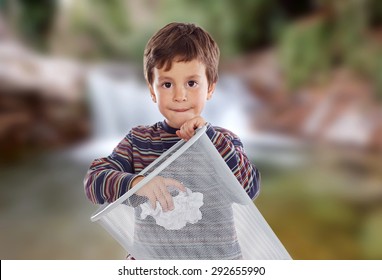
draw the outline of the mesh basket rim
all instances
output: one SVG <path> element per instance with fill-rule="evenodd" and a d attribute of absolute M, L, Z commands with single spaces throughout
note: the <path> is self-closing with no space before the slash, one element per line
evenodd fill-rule
<path fill-rule="evenodd" d="M 139 173 L 136 175 L 142 175 L 146 173 L 150 169 L 165 157 L 169 154 L 176 150 L 166 161 L 161 164 L 152 172 L 148 175 L 135 186 L 113 202 L 104 204 L 91 216 L 90 220 L 93 222 L 97 221 L 116 207 L 123 202 L 134 193 L 142 187 L 160 172 L 175 160 L 188 149 L 203 135 L 204 135 L 207 129 L 206 124 L 202 127 L 197 129 L 193 137 L 186 141 L 182 139 L 178 141 L 175 145 L 165 152 Z"/>

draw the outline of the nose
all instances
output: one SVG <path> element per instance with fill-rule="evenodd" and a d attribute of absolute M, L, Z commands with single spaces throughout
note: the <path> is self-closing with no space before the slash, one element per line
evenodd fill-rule
<path fill-rule="evenodd" d="M 182 88 L 176 88 L 175 91 L 173 99 L 176 103 L 177 102 L 187 101 L 187 94 L 186 89 Z"/>

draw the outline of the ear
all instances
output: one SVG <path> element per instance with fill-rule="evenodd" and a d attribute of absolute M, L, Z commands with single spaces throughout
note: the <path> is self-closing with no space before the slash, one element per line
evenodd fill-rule
<path fill-rule="evenodd" d="M 149 83 L 148 85 L 150 92 L 151 99 L 152 99 L 154 103 L 157 103 L 156 96 L 154 91 L 151 85 Z"/>
<path fill-rule="evenodd" d="M 207 99 L 208 100 L 210 100 L 211 99 L 216 86 L 216 82 L 211 84 L 210 84 L 208 88 Z"/>

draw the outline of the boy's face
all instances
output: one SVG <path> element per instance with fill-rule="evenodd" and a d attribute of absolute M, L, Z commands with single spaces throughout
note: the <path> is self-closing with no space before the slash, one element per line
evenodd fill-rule
<path fill-rule="evenodd" d="M 158 104 L 159 110 L 165 118 L 168 125 L 175 128 L 180 128 L 184 122 L 200 115 L 207 100 L 211 98 L 213 92 L 215 87 L 215 83 L 208 85 L 205 65 L 196 59 L 188 62 L 181 62 L 173 61 L 171 69 L 167 71 L 164 70 L 165 67 L 153 69 L 153 83 L 149 87 L 153 101 Z"/>

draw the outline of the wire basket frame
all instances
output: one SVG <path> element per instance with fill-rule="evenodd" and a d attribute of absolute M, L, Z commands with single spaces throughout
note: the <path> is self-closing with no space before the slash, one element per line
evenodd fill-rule
<path fill-rule="evenodd" d="M 120 243 L 123 248 L 137 259 L 287 259 L 291 259 L 289 254 L 245 191 L 206 134 L 206 127 L 201 127 L 191 139 L 187 141 L 181 140 L 138 174 L 145 176 L 142 181 L 112 203 L 103 205 L 90 219 L 99 223 Z M 170 184 L 167 189 L 171 195 L 175 208 L 170 211 L 163 211 L 158 201 L 154 209 L 147 198 L 136 194 L 145 185 L 159 177 L 178 181 L 184 186 L 186 191 L 181 191 Z"/>

